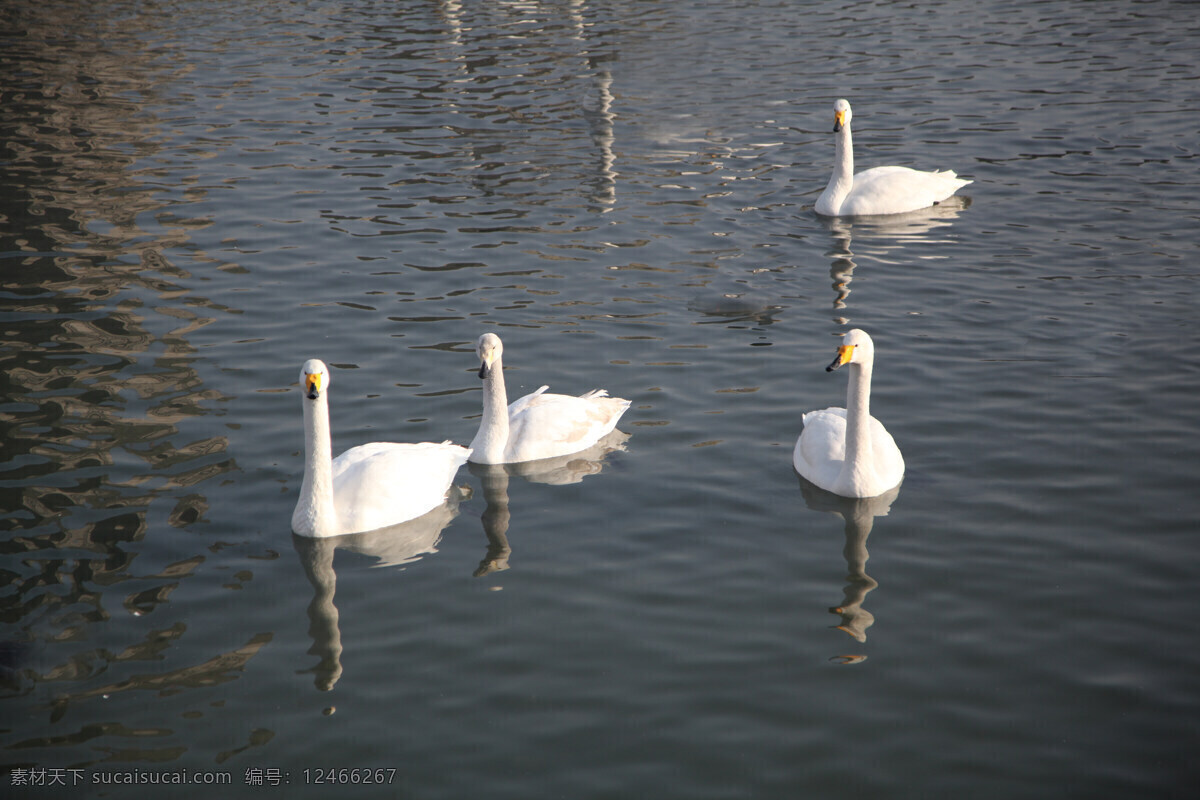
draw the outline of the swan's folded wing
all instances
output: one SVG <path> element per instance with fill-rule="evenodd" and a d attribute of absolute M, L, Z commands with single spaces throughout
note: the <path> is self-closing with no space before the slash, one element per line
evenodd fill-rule
<path fill-rule="evenodd" d="M 521 413 L 533 404 L 539 402 L 539 398 L 543 397 L 548 389 L 548 385 L 544 385 L 533 392 L 517 399 L 511 402 L 508 407 L 508 411 L 510 418 Z"/>
<path fill-rule="evenodd" d="M 525 403 L 515 412 L 510 411 L 510 429 L 509 436 L 511 461 L 526 461 L 567 454 L 590 446 L 612 430 L 631 402 L 619 398 L 599 397 L 574 397 L 556 394 L 540 393 L 520 399 Z"/>
<path fill-rule="evenodd" d="M 847 215 L 871 215 L 900 213 L 926 208 L 949 198 L 960 188 L 971 182 L 957 178 L 954 171 L 921 171 L 899 166 L 874 167 L 854 175 L 853 187 L 843 203 L 841 213 Z"/>
<path fill-rule="evenodd" d="M 807 464 L 811 470 L 832 473 L 832 478 L 837 476 L 845 457 L 846 410 L 842 408 L 829 408 L 822 410 L 808 412 L 803 415 L 804 427 L 798 440 L 795 452 L 797 470 L 815 483 L 814 478 L 801 469 L 800 462 Z"/>
<path fill-rule="evenodd" d="M 879 481 L 888 488 L 898 485 L 902 480 L 905 470 L 905 466 L 902 454 L 893 437 L 879 420 L 872 416 L 870 419 L 872 450 L 875 471 Z"/>
<path fill-rule="evenodd" d="M 420 516 L 441 504 L 456 473 L 469 455 L 470 450 L 453 445 L 429 443 L 372 443 L 349 449 L 333 461 L 332 468 L 335 502 L 342 525 L 352 531 L 369 531 Z"/>

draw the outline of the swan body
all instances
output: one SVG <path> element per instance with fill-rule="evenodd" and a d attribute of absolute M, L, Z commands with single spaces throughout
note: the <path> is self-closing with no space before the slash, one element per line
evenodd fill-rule
<path fill-rule="evenodd" d="M 851 216 L 896 214 L 918 210 L 939 204 L 973 181 L 958 178 L 954 171 L 922 171 L 900 166 L 880 166 L 854 174 L 851 127 L 852 110 L 849 103 L 843 99 L 835 101 L 835 165 L 831 179 L 815 205 L 816 213 L 827 216 Z"/>
<path fill-rule="evenodd" d="M 420 517 L 443 503 L 454 476 L 470 455 L 470 450 L 450 443 L 368 443 L 350 449 L 332 459 L 327 390 L 330 380 L 328 368 L 322 361 L 313 358 L 303 365 L 300 376 L 305 434 L 305 470 L 299 498 L 292 517 L 292 529 L 297 535 L 320 538 L 372 531 Z"/>
<path fill-rule="evenodd" d="M 548 393 L 545 386 L 508 404 L 502 365 L 503 346 L 499 336 L 487 332 L 478 339 L 477 351 L 481 364 L 479 375 L 484 382 L 483 413 L 478 431 L 471 445 L 473 463 L 486 464 L 514 463 L 562 456 L 587 449 L 611 432 L 630 404 L 629 400 L 609 397 L 604 389 L 593 390 L 578 397 Z"/>
<path fill-rule="evenodd" d="M 794 449 L 793 464 L 799 474 L 820 488 L 844 497 L 875 497 L 899 485 L 904 475 L 904 461 L 899 449 L 883 424 L 870 415 L 869 403 L 874 354 L 873 340 L 864 332 L 856 328 L 845 335 L 837 356 L 826 370 L 830 371 L 849 364 L 849 377 L 846 408 L 829 408 L 803 414 L 804 427 Z"/>

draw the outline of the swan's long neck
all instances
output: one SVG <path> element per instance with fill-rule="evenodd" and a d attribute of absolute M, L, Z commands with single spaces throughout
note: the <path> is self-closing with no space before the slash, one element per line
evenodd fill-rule
<path fill-rule="evenodd" d="M 503 372 L 502 360 L 497 357 L 489 368 L 483 384 L 483 413 L 478 431 L 470 447 L 474 451 L 473 460 L 483 463 L 501 463 L 509 436 L 509 427 L 508 404 Z"/>
<path fill-rule="evenodd" d="M 852 142 L 850 126 L 846 123 L 835 135 L 835 154 L 834 169 L 826 189 L 821 198 L 823 204 L 822 213 L 836 214 L 840 209 L 841 203 L 850 192 L 853 186 L 853 172 L 854 168 Z"/>
<path fill-rule="evenodd" d="M 333 493 L 331 439 L 327 398 L 323 394 L 315 400 L 303 397 L 304 426 L 305 430 L 305 470 L 299 499 L 293 515 L 293 530 L 306 535 L 321 536 L 333 535 L 338 525 Z"/>
<path fill-rule="evenodd" d="M 847 395 L 847 422 L 843 476 L 849 476 L 853 479 L 872 467 L 872 454 L 869 403 L 873 362 L 868 361 L 861 363 L 851 363 L 850 368 Z"/>

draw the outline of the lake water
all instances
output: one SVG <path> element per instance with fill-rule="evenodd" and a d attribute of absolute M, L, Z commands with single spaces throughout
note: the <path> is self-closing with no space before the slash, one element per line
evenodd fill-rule
<path fill-rule="evenodd" d="M 364 780 L 407 798 L 1185 797 L 1198 785 L 1200 517 L 1200 171 L 1200 19 L 1188 5 L 1154 2 L 805 3 L 708 1 L 100 2 L 10 3 L 0 14 L 0 274 L 2 278 L 0 748 L 5 796 L 149 796 L 116 780 L 230 780 L 233 797 L 375 796 Z M 429 519 L 379 535 L 308 542 L 288 530 L 303 470 L 298 368 L 310 356 L 331 364 L 334 451 L 372 440 L 470 442 L 481 410 L 473 342 L 489 329 L 504 336 L 510 397 L 546 384 L 567 394 L 602 387 L 633 402 L 608 448 L 538 472 L 462 469 L 454 502 Z M 844 403 L 846 374 L 823 371 L 849 327 L 871 332 L 877 351 L 872 411 L 893 433 L 908 463 L 900 490 L 872 501 L 842 501 L 801 484 L 790 462 L 803 411 Z M 853 102 L 857 164 L 954 169 L 974 182 L 943 207 L 895 219 L 829 221 L 811 211 L 833 163 L 832 102 Z M 193 785 L 153 788 L 156 797 L 214 796 Z"/>

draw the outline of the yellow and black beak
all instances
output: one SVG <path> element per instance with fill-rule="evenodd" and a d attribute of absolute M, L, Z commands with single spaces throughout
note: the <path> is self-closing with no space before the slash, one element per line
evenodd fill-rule
<path fill-rule="evenodd" d="M 322 377 L 321 373 L 306 373 L 305 378 L 305 391 L 306 395 L 309 399 L 314 400 L 320 396 Z"/>
<path fill-rule="evenodd" d="M 845 112 L 840 110 L 835 111 L 835 119 L 833 132 L 837 133 L 844 127 L 845 121 Z"/>
<path fill-rule="evenodd" d="M 855 345 L 843 345 L 838 347 L 838 353 L 834 360 L 827 366 L 826 371 L 830 372 L 848 363 L 852 360 Z"/>
<path fill-rule="evenodd" d="M 481 361 L 481 365 L 477 376 L 481 379 L 486 379 L 496 358 L 495 351 L 489 349 L 483 357 Z"/>

